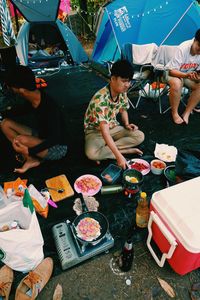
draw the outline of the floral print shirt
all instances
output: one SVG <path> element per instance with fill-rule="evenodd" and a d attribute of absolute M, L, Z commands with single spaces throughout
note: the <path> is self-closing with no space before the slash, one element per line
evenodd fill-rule
<path fill-rule="evenodd" d="M 100 122 L 104 121 L 108 124 L 110 129 L 114 128 L 115 126 L 119 125 L 119 123 L 116 118 L 117 114 L 119 113 L 120 109 L 125 109 L 126 111 L 129 107 L 128 98 L 126 93 L 122 93 L 118 95 L 118 100 L 115 102 L 112 100 L 109 88 L 109 84 L 98 91 L 93 97 L 90 102 L 86 112 L 85 114 L 84 123 L 84 129 L 99 129 Z"/>

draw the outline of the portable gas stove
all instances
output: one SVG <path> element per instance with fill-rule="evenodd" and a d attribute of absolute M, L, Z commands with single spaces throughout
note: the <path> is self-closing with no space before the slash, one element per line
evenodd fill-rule
<path fill-rule="evenodd" d="M 68 219 L 66 222 L 62 222 L 57 224 L 53 226 L 52 230 L 55 243 L 56 247 L 59 257 L 62 269 L 64 270 L 69 268 L 97 255 L 103 252 L 105 252 L 109 249 L 114 246 L 114 240 L 111 234 L 108 231 L 105 236 L 102 240 L 95 245 L 87 244 L 83 244 L 78 241 L 74 235 L 72 225 Z"/>
<path fill-rule="evenodd" d="M 135 189 L 125 188 L 124 191 L 125 196 L 128 196 L 128 198 L 131 198 L 136 195 L 140 192 L 140 189 L 139 188 Z"/>

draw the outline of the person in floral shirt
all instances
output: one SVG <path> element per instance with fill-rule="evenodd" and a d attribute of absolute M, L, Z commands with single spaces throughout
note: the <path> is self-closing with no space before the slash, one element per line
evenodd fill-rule
<path fill-rule="evenodd" d="M 85 140 L 85 152 L 87 157 L 98 162 L 107 159 L 116 159 L 118 165 L 124 169 L 126 168 L 126 159 L 123 154 L 142 154 L 142 151 L 135 147 L 142 143 L 144 140 L 144 133 L 138 129 L 138 128 L 135 124 L 129 123 L 129 119 L 127 111 L 129 107 L 128 97 L 126 92 L 130 86 L 131 80 L 133 76 L 133 70 L 131 64 L 125 60 L 119 60 L 112 65 L 110 83 L 98 91 L 92 98 L 86 111 L 84 120 Z M 119 113 L 121 114 L 121 119 L 123 123 L 123 127 L 116 118 Z"/>

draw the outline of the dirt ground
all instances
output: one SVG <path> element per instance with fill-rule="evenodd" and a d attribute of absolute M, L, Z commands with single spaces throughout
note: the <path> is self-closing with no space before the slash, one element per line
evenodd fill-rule
<path fill-rule="evenodd" d="M 127 274 L 120 271 L 116 263 L 116 252 L 113 253 L 103 254 L 85 262 L 81 265 L 65 271 L 61 274 L 51 279 L 47 285 L 38 297 L 38 300 L 48 299 L 52 299 L 54 290 L 58 283 L 63 287 L 63 300 L 101 300 L 110 299 L 123 300 L 127 299 L 140 300 L 166 300 L 171 298 L 161 287 L 159 283 L 158 278 L 165 280 L 173 289 L 175 293 L 174 299 L 184 300 L 195 299 L 200 299 L 198 294 L 193 293 L 193 299 L 190 293 L 192 285 L 199 281 L 200 272 L 197 270 L 183 276 L 176 274 L 167 263 L 161 269 L 156 263 L 151 256 L 144 242 L 140 242 L 134 245 L 134 259 L 132 268 Z"/>

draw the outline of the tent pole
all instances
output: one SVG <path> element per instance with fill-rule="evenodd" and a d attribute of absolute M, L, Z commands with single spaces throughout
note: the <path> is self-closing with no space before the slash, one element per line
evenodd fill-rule
<path fill-rule="evenodd" d="M 114 28 L 110 17 L 108 11 L 106 7 L 105 9 L 106 11 L 110 22 L 111 24 L 112 29 L 117 45 L 117 47 L 119 51 L 119 52 L 121 56 L 121 49 L 118 42 Z"/>
<path fill-rule="evenodd" d="M 192 6 L 196 1 L 197 0 L 193 1 L 182 15 L 180 18 L 171 30 L 164 39 L 159 46 L 161 46 L 163 43 L 164 45 L 164 43 L 171 34 L 175 29 L 178 25 L 185 15 L 190 9 Z"/>

